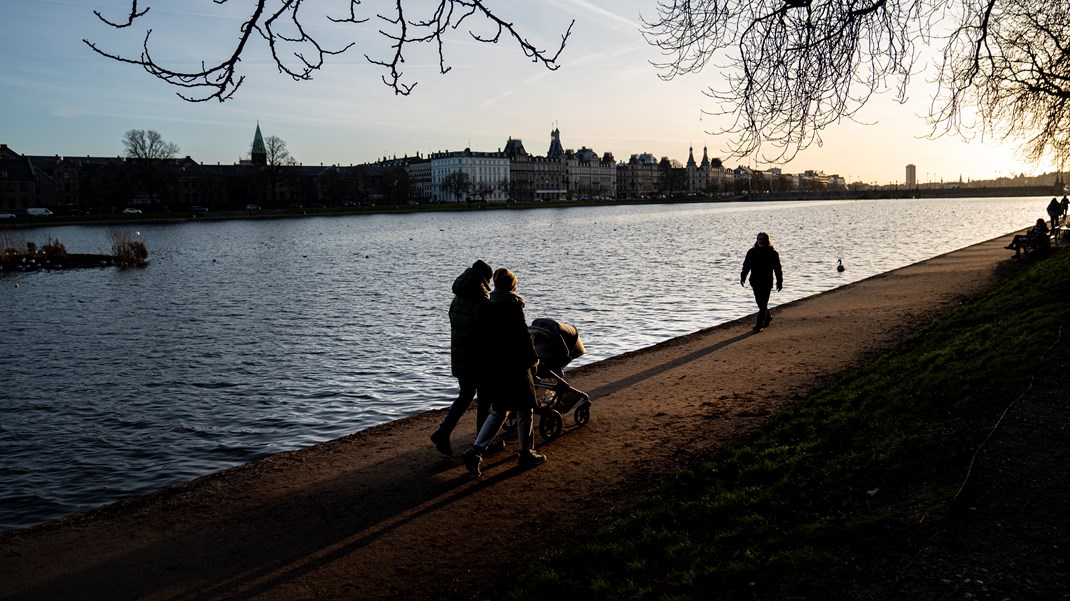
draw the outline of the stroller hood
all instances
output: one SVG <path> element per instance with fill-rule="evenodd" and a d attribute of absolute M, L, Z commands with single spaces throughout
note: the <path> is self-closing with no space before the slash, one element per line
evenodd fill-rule
<path fill-rule="evenodd" d="M 572 360 L 586 353 L 579 336 L 578 330 L 572 325 L 547 318 L 538 318 L 533 320 L 529 330 L 540 360 L 549 363 L 552 369 L 559 370 Z"/>

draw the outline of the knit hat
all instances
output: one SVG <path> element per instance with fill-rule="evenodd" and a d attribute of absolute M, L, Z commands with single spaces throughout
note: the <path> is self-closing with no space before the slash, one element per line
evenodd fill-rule
<path fill-rule="evenodd" d="M 490 281 L 493 274 L 493 270 L 490 265 L 481 260 L 476 260 L 472 267 L 481 278 L 486 281 Z"/>
<path fill-rule="evenodd" d="M 516 290 L 518 281 L 515 275 L 509 270 L 505 268 L 500 268 L 494 271 L 493 276 L 494 287 L 496 291 L 511 292 Z"/>

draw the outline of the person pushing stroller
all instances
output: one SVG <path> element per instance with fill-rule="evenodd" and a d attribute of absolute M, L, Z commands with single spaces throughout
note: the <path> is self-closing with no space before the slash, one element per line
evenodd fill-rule
<path fill-rule="evenodd" d="M 521 467 L 533 467 L 545 462 L 546 457 L 534 451 L 533 419 L 536 400 L 533 373 L 538 369 L 539 361 L 523 311 L 526 302 L 516 292 L 518 280 L 510 270 L 499 267 L 493 274 L 494 289 L 490 295 L 489 302 L 481 306 L 478 313 L 478 320 L 483 337 L 484 359 L 478 394 L 490 401 L 492 409 L 489 416 L 480 429 L 472 446 L 462 453 L 462 459 L 468 471 L 475 477 L 481 476 L 482 457 L 488 444 L 496 437 L 510 411 L 517 413 L 519 450 L 518 463 Z"/>

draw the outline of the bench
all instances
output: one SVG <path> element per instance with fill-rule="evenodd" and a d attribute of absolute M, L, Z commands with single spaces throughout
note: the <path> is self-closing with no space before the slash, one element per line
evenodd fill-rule
<path fill-rule="evenodd" d="M 1049 251 L 1054 246 L 1058 246 L 1059 231 L 1054 234 L 1049 232 L 1047 235 L 1030 238 L 1023 237 L 1016 252 L 1016 256 L 1020 254 L 1024 256 L 1029 254 L 1034 251 Z"/>

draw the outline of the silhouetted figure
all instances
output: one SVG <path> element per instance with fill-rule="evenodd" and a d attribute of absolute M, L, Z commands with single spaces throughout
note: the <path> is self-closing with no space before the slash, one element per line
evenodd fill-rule
<path fill-rule="evenodd" d="M 1046 210 L 1051 222 L 1050 230 L 1054 231 L 1059 225 L 1059 219 L 1063 212 L 1062 206 L 1057 198 L 1053 197 L 1049 203 Z"/>
<path fill-rule="evenodd" d="M 480 394 L 491 402 L 491 413 L 480 430 L 473 445 L 461 455 L 465 465 L 472 476 L 481 476 L 482 457 L 487 446 L 495 438 L 510 412 L 516 412 L 519 449 L 518 464 L 522 467 L 532 467 L 542 464 L 546 458 L 534 450 L 533 421 L 536 398 L 533 374 L 538 368 L 539 360 L 523 311 L 526 302 L 516 292 L 518 280 L 509 269 L 499 268 L 493 274 L 494 289 L 490 296 L 490 302 L 481 307 L 479 315 L 480 326 L 483 332 L 484 363 L 480 383 Z"/>
<path fill-rule="evenodd" d="M 768 233 L 760 232 L 757 236 L 755 245 L 748 250 L 742 268 L 740 279 L 742 286 L 746 286 L 748 272 L 750 275 L 750 282 L 758 309 L 757 320 L 753 331 L 760 332 L 771 323 L 771 315 L 768 309 L 768 303 L 775 277 L 775 283 L 778 293 L 782 288 L 782 272 L 779 254 L 772 245 Z"/>
<path fill-rule="evenodd" d="M 838 263 L 836 269 L 838 272 L 842 272 L 846 270 L 842 262 L 842 259 L 838 259 Z"/>
<path fill-rule="evenodd" d="M 458 396 L 451 406 L 441 424 L 431 436 L 431 440 L 439 451 L 447 455 L 453 454 L 450 442 L 450 436 L 461 417 L 470 406 L 477 393 L 479 372 L 482 368 L 481 333 L 478 322 L 478 313 L 482 305 L 489 302 L 490 280 L 493 273 L 491 266 L 481 260 L 478 260 L 455 279 L 452 288 L 455 296 L 448 310 L 451 327 L 451 372 L 458 380 L 460 390 Z M 477 403 L 476 426 L 477 431 L 481 428 L 489 413 L 489 403 L 481 394 Z"/>
<path fill-rule="evenodd" d="M 1029 229 L 1025 235 L 1016 235 L 1011 242 L 1006 248 L 1011 249 L 1016 251 L 1016 257 L 1022 255 L 1022 250 L 1028 247 L 1042 247 L 1047 245 L 1049 231 L 1045 222 L 1042 218 L 1038 218 L 1035 226 Z"/>

